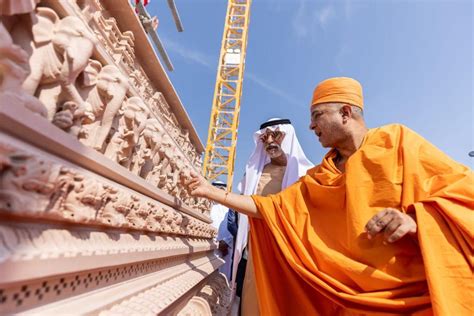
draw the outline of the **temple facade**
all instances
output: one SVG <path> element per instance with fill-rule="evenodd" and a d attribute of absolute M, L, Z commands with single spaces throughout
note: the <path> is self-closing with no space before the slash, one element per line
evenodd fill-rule
<path fill-rule="evenodd" d="M 214 255 L 216 230 L 210 225 L 210 201 L 189 196 L 179 180 L 193 171 L 200 172 L 203 146 L 174 88 L 148 40 L 147 35 L 128 0 L 0 0 L 0 180 L 0 314 L 28 312 L 49 315 L 80 314 L 121 315 L 151 314 L 192 315 L 227 314 L 231 295 L 227 281 L 217 270 L 223 261 Z"/>

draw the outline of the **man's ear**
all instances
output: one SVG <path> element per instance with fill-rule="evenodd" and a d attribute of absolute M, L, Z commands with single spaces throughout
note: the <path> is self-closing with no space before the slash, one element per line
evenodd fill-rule
<path fill-rule="evenodd" d="M 345 104 L 341 107 L 340 112 L 343 118 L 343 122 L 346 122 L 348 118 L 352 117 L 352 109 L 350 105 L 346 104 Z"/>

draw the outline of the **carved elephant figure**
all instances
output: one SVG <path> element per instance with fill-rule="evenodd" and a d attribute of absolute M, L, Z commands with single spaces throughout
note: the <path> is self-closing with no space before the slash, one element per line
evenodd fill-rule
<path fill-rule="evenodd" d="M 23 88 L 31 95 L 37 95 L 40 100 L 46 106 L 48 113 L 48 119 L 52 120 L 56 112 L 61 92 L 67 93 L 68 99 L 81 104 L 83 102 L 74 84 L 79 74 L 85 69 L 97 43 L 97 39 L 79 17 L 69 16 L 62 19 L 51 9 L 39 6 L 33 19 L 32 38 L 25 37 L 26 32 L 18 40 L 23 47 L 27 46 L 31 53 L 29 60 L 30 72 L 23 84 Z"/>
<path fill-rule="evenodd" d="M 116 66 L 112 65 L 106 65 L 99 72 L 96 86 L 89 92 L 86 103 L 90 105 L 92 112 L 87 115 L 89 119 L 84 121 L 79 137 L 84 144 L 101 152 L 107 137 L 113 124 L 114 118 L 121 107 L 129 87 L 129 83 L 128 78 L 124 76 Z"/>
<path fill-rule="evenodd" d="M 142 132 L 141 132 L 135 154 L 135 160 L 131 171 L 145 179 L 148 179 L 153 168 L 160 163 L 161 159 L 157 149 L 161 146 L 162 132 L 156 119 L 150 118 L 145 121 Z"/>

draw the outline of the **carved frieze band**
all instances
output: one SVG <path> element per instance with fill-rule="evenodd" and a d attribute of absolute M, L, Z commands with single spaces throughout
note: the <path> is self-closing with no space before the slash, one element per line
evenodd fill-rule
<path fill-rule="evenodd" d="M 60 274 L 73 273 L 80 270 L 95 269 L 111 266 L 186 254 L 190 253 L 200 253 L 212 251 L 216 246 L 211 239 L 187 238 L 175 236 L 166 236 L 155 234 L 145 234 L 138 232 L 100 231 L 94 229 L 77 227 L 63 227 L 58 225 L 21 223 L 11 222 L 0 226 L 0 283 L 6 283 L 19 282 L 37 278 Z"/>
<path fill-rule="evenodd" d="M 26 218 L 43 219 L 90 225 L 99 225 L 119 229 L 125 229 L 208 238 L 215 236 L 216 230 L 211 225 L 181 213 L 165 205 L 140 194 L 38 150 L 33 150 L 31 146 L 22 143 L 6 135 L 0 133 L 0 214 Z"/>

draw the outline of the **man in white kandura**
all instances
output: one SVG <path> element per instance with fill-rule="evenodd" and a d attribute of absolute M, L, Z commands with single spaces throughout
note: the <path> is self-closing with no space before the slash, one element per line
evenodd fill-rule
<path fill-rule="evenodd" d="M 299 143 L 290 120 L 275 118 L 261 124 L 260 129 L 254 133 L 255 148 L 246 165 L 245 175 L 238 187 L 239 191 L 245 195 L 255 194 L 264 196 L 279 192 L 293 183 L 306 173 L 306 171 L 314 165 L 306 157 Z M 232 279 L 232 286 L 237 295 L 241 297 L 241 315 L 259 315 L 257 292 L 255 286 L 254 272 L 252 258 L 248 247 L 252 229 L 249 225 L 248 216 L 239 213 L 238 228 L 235 246 Z"/>

